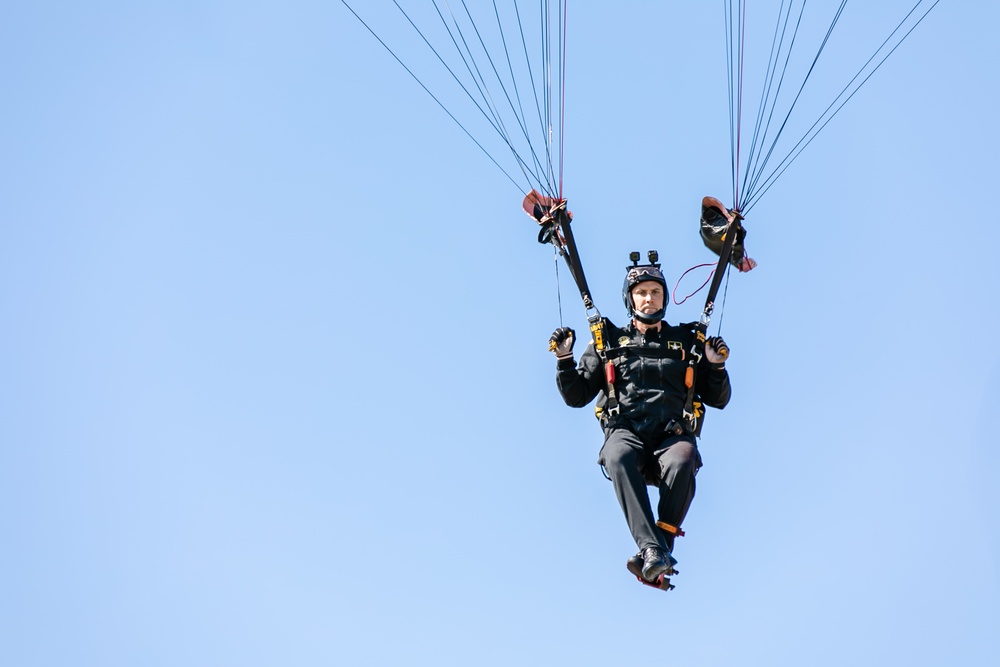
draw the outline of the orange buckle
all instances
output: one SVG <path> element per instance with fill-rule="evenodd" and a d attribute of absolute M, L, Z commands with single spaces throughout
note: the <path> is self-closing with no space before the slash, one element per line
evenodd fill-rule
<path fill-rule="evenodd" d="M 685 535 L 685 532 L 680 528 L 667 523 L 661 521 L 657 521 L 656 524 L 660 529 L 677 537 L 681 537 Z"/>

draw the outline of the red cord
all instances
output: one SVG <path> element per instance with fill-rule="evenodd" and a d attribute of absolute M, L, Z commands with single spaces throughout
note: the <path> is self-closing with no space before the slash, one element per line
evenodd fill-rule
<path fill-rule="evenodd" d="M 682 274 L 675 285 L 671 295 L 673 301 L 675 305 L 680 305 L 703 289 L 711 280 L 714 274 L 716 263 L 703 263 L 690 268 Z M 680 284 L 684 277 L 693 270 L 709 266 L 713 267 L 704 283 L 692 293 L 684 297 L 681 301 L 677 301 L 676 294 Z"/>

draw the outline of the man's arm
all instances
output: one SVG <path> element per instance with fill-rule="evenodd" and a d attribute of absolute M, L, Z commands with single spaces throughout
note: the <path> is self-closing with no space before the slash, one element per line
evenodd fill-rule
<path fill-rule="evenodd" d="M 574 361 L 572 353 L 574 333 L 570 328 L 557 329 L 550 341 L 552 351 L 557 355 L 557 386 L 566 404 L 572 407 L 583 407 L 590 403 L 602 389 L 604 381 L 600 360 L 591 343 L 587 348 L 578 365 Z"/>

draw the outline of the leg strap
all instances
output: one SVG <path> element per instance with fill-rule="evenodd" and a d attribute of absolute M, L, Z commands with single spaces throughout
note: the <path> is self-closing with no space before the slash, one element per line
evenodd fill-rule
<path fill-rule="evenodd" d="M 685 532 L 680 528 L 667 523 L 662 521 L 657 521 L 656 524 L 659 528 L 668 533 L 677 537 L 685 536 Z"/>

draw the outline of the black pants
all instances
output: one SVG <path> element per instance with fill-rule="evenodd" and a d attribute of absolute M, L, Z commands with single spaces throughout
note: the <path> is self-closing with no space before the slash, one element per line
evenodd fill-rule
<path fill-rule="evenodd" d="M 656 446 L 649 446 L 631 431 L 624 429 L 612 429 L 607 436 L 599 458 L 611 480 L 631 533 L 640 550 L 650 547 L 672 550 L 674 538 L 657 527 L 655 523 L 657 519 L 677 527 L 681 525 L 695 494 L 695 474 L 701 466 L 701 458 L 695 443 L 684 436 L 671 438 Z M 653 517 L 646 481 L 659 487 L 659 499 L 656 518 Z"/>

